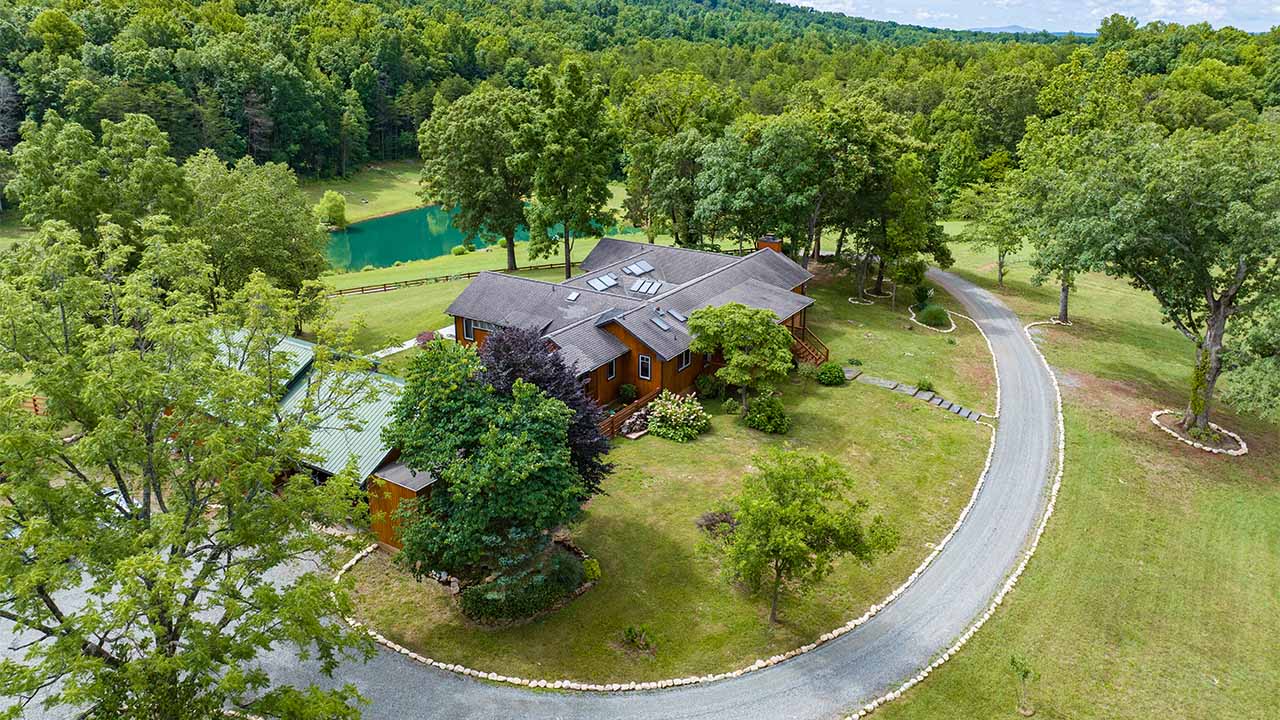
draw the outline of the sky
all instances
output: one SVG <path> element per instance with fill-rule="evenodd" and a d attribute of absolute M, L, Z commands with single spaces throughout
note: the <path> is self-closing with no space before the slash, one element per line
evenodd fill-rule
<path fill-rule="evenodd" d="M 1140 24 L 1158 20 L 1183 24 L 1209 22 L 1215 27 L 1230 25 L 1250 32 L 1267 30 L 1280 24 L 1280 0 L 782 0 L 791 3 L 873 19 L 894 21 L 906 24 L 962 29 L 1020 25 L 1037 30 L 1062 31 L 1095 31 L 1101 19 L 1113 13 L 1137 18 Z"/>

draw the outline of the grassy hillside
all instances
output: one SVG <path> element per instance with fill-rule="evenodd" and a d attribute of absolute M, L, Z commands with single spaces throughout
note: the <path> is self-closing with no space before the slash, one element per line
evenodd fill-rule
<path fill-rule="evenodd" d="M 1216 421 L 1244 434 L 1251 452 L 1241 459 L 1212 456 L 1177 443 L 1150 424 L 1148 414 L 1157 407 L 1182 407 L 1190 371 L 1191 346 L 1161 321 L 1152 299 L 1112 279 L 1089 275 L 1072 301 L 1075 327 L 1044 329 L 1036 337 L 1062 383 L 1067 436 L 1066 467 L 1059 504 L 1035 559 L 999 612 L 957 657 L 906 696 L 877 713 L 877 717 L 910 720 L 1013 717 L 1017 694 L 1009 656 L 1024 656 L 1042 676 L 1032 692 L 1040 718 L 1260 718 L 1273 716 L 1280 690 L 1280 646 L 1273 638 L 1280 612 L 1280 428 L 1221 408 Z M 1029 321 L 1047 318 L 1056 308 L 1056 290 L 1031 287 L 1025 259 L 1015 259 L 1007 292 L 994 288 L 992 257 L 957 247 L 957 272 L 990 288 Z"/>

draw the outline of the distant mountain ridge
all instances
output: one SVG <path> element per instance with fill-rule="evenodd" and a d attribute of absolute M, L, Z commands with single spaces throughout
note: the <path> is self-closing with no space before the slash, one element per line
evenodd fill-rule
<path fill-rule="evenodd" d="M 1044 30 L 1039 30 L 1015 24 L 1006 26 L 973 28 L 969 29 L 970 32 L 998 34 L 1028 34 L 1045 33 L 1056 36 L 1074 35 L 1078 37 L 1091 37 L 1096 36 L 1096 32 L 1072 31 L 1060 31 L 1052 32 Z"/>

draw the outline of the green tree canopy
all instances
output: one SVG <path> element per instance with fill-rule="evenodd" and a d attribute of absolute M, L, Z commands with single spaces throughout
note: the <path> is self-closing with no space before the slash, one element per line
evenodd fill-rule
<path fill-rule="evenodd" d="M 341 229 L 347 226 L 346 214 L 346 198 L 340 193 L 333 190 L 326 190 L 313 210 L 317 218 L 322 224 Z"/>
<path fill-rule="evenodd" d="M 531 177 L 525 172 L 522 139 L 535 121 L 533 104 L 525 92 L 509 89 L 478 91 L 451 104 L 425 122 L 419 132 L 419 147 L 424 162 L 421 194 L 426 202 L 439 203 L 453 212 L 452 223 L 473 238 L 483 233 L 497 234 L 507 241 L 507 270 L 516 270 L 515 249 L 516 232 L 525 219 L 525 201 L 532 189 Z"/>
<path fill-rule="evenodd" d="M 571 413 L 563 402 L 549 397 L 534 385 L 516 379 L 509 395 L 499 395 L 479 378 L 481 366 L 473 348 L 439 340 L 428 344 L 409 369 L 406 386 L 394 409 L 392 423 L 385 432 L 387 441 L 402 450 L 401 459 L 415 470 L 430 472 L 439 479 L 428 500 L 413 510 L 402 527 L 403 550 L 400 560 L 418 576 L 441 569 L 471 585 L 515 566 L 543 548 L 549 540 L 548 532 L 578 516 L 585 489 L 572 461 L 567 436 Z"/>
<path fill-rule="evenodd" d="M 747 391 L 768 392 L 789 373 L 792 362 L 791 347 L 793 339 L 787 328 L 779 324 L 779 320 L 771 310 L 749 308 L 739 303 L 729 303 L 721 306 L 702 308 L 694 311 L 689 318 L 688 326 L 693 339 L 690 350 L 700 353 L 721 353 L 726 364 L 715 372 L 725 383 L 740 387 L 743 410 L 748 408 Z"/>
<path fill-rule="evenodd" d="M 530 255 L 535 258 L 550 256 L 559 245 L 563 247 L 566 279 L 571 277 L 573 237 L 599 233 L 613 219 L 606 206 L 610 196 L 608 184 L 616 153 L 616 135 L 606 103 L 606 89 L 578 60 L 566 60 L 556 75 L 545 69 L 535 74 L 533 88 L 536 111 L 535 121 L 527 124 L 523 134 L 521 166 L 531 177 L 533 197 L 526 211 L 530 232 Z M 555 227 L 560 229 L 560 239 L 554 237 Z"/>
<path fill-rule="evenodd" d="M 0 668 L 0 695 L 83 709 L 103 718 L 204 720 L 231 706 L 262 717 L 355 718 L 355 688 L 296 688 L 270 680 L 253 659 L 268 649 L 291 646 L 330 674 L 344 654 L 369 648 L 368 641 L 330 618 L 351 610 L 344 591 L 302 561 L 332 562 L 340 544 L 311 528 L 347 521 L 357 493 L 356 477 L 346 471 L 319 485 L 302 466 L 317 418 L 339 416 L 369 393 L 367 361 L 339 359 L 346 343 L 322 328 L 313 378 L 296 413 L 280 411 L 287 362 L 272 353 L 300 308 L 258 274 L 216 313 L 209 305 L 211 271 L 200 245 L 160 215 L 142 222 L 136 244 L 109 222 L 93 230 L 100 242 L 85 248 L 77 229 L 56 220 L 0 259 L 0 370 L 29 373 L 28 388 L 0 385 L 0 616 L 33 638 L 32 642 Z M 43 397 L 43 415 L 32 414 L 16 401 L 31 392 Z"/>
<path fill-rule="evenodd" d="M 752 458 L 757 470 L 748 476 L 736 501 L 735 526 L 727 540 L 726 569 L 754 590 L 767 590 L 771 596 L 770 621 L 777 622 L 780 597 L 784 586 L 801 590 L 819 582 L 828 575 L 836 560 L 846 556 L 865 563 L 896 548 L 897 535 L 879 515 L 864 523 L 868 502 L 849 498 L 853 483 L 847 472 L 833 459 L 825 455 L 773 448 Z"/>

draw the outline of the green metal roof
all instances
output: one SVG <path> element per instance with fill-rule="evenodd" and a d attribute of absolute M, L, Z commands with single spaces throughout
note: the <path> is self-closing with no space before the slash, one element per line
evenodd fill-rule
<path fill-rule="evenodd" d="M 359 480 L 362 482 L 382 464 L 391 450 L 382 440 L 382 429 L 391 422 L 392 407 L 404 382 L 397 378 L 378 373 L 369 373 L 372 380 L 371 398 L 349 410 L 349 417 L 339 417 L 336 411 L 322 418 L 312 431 L 309 452 L 314 456 L 310 465 L 329 474 L 335 474 L 345 469 L 348 462 L 354 458 Z M 291 386 L 281 405 L 281 414 L 294 414 L 301 411 L 311 380 L 310 372 Z M 349 428 L 349 423 L 358 424 L 358 429 Z"/>

